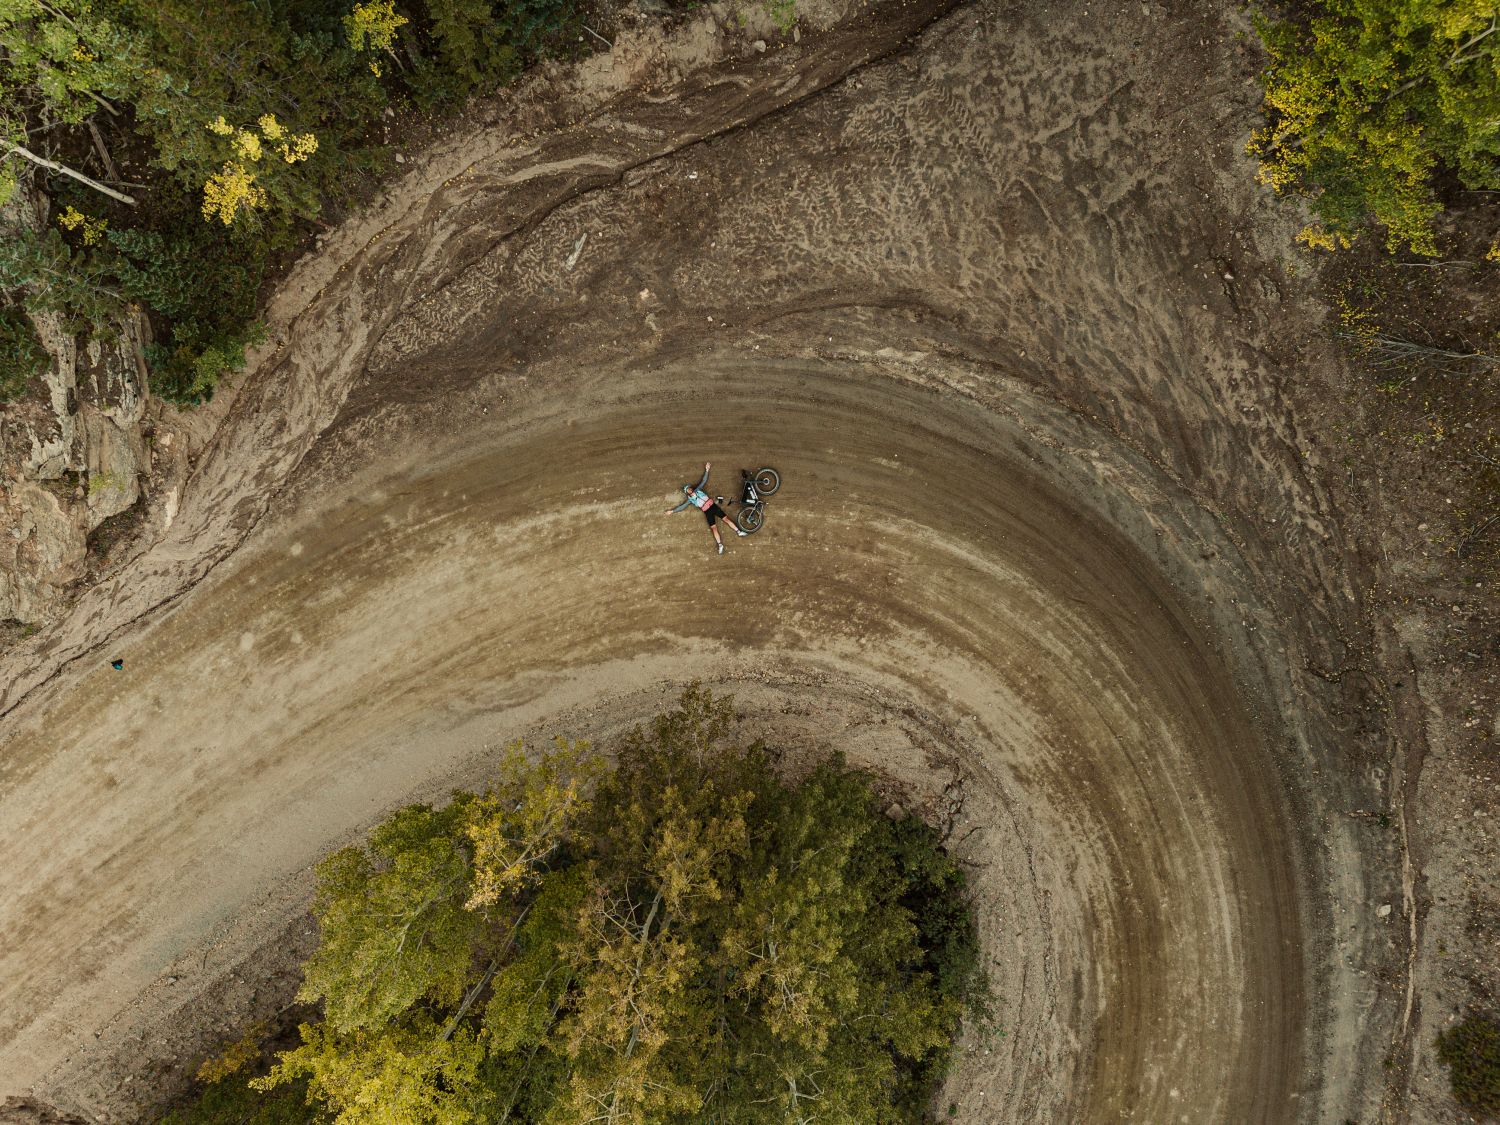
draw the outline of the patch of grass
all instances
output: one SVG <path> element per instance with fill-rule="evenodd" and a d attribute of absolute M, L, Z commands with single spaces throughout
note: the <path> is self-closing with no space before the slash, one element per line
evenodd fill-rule
<path fill-rule="evenodd" d="M 306 1081 L 297 1081 L 270 1092 L 262 1092 L 249 1088 L 245 1077 L 232 1074 L 206 1086 L 195 1101 L 172 1111 L 157 1120 L 157 1125 L 323 1125 L 329 1120 L 317 1107 L 307 1104 Z"/>
<path fill-rule="evenodd" d="M 1459 1104 L 1469 1111 L 1482 1116 L 1500 1116 L 1500 1020 L 1477 1013 L 1470 1013 L 1461 1023 L 1439 1034 L 1437 1041 L 1438 1056 L 1449 1068 L 1453 1093 Z"/>
<path fill-rule="evenodd" d="M 796 0 L 768 0 L 766 11 L 778 29 L 783 34 L 790 34 L 797 21 Z"/>

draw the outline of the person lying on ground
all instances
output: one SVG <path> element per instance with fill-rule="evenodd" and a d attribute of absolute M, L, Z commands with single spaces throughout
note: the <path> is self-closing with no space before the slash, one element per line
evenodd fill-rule
<path fill-rule="evenodd" d="M 747 535 L 705 489 L 709 479 L 711 463 L 706 461 L 703 474 L 697 485 L 682 485 L 682 491 L 688 496 L 683 502 L 668 510 L 666 514 L 674 514 L 693 506 L 703 511 L 716 544 L 717 554 L 723 554 L 725 549 L 717 523 L 720 519 L 728 524 L 741 538 Z"/>

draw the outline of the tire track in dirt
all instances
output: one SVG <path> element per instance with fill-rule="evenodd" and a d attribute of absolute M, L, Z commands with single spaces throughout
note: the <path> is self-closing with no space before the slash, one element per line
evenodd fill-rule
<path fill-rule="evenodd" d="M 976 873 L 1007 1037 L 971 1044 L 944 1094 L 968 1121 L 1319 1121 L 1369 1117 L 1393 1001 L 1378 981 L 1388 950 L 1366 917 L 1391 858 L 1343 812 L 1379 806 L 1380 769 L 1354 753 L 1378 742 L 1355 688 L 1304 673 L 1339 664 L 1356 631 L 1359 583 L 1307 438 L 1285 403 L 1280 338 L 1305 312 L 1282 300 L 1283 271 L 1248 240 L 1268 222 L 1250 188 L 1206 190 L 1203 169 L 1241 186 L 1238 148 L 1191 117 L 1167 140 L 1162 124 L 1208 81 L 1198 43 L 1232 41 L 1222 14 L 1074 4 L 1048 14 L 991 5 L 959 9 L 898 50 L 933 11 L 898 7 L 828 37 L 819 95 L 728 134 L 704 126 L 786 103 L 791 62 L 726 67 L 696 81 L 703 99 L 626 101 L 569 134 L 472 160 L 348 238 L 356 248 L 243 391 L 168 540 L 12 670 L 0 782 L 6 879 L 0 906 L 0 1074 L 90 1112 L 121 1114 L 131 1069 L 169 1084 L 214 1041 L 216 1013 L 275 1010 L 290 986 L 256 971 L 294 953 L 311 863 L 395 804 L 483 775 L 483 743 L 520 731 L 603 736 L 655 710 L 694 675 L 741 692 L 748 726 L 801 752 L 824 736 L 886 774 L 937 820 L 955 817 L 956 845 Z M 723 469 L 773 459 L 789 476 L 766 533 L 713 560 L 702 528 L 657 518 L 659 488 L 708 454 Z M 106 636 L 127 656 L 127 678 L 78 660 Z M 882 58 L 842 81 L 851 57 Z M 1205 121 L 1236 120 L 1233 100 Z"/>
<path fill-rule="evenodd" d="M 329 278 L 326 268 L 309 272 L 327 279 L 301 308 L 272 308 L 272 318 L 281 318 L 270 353 L 247 382 L 188 483 L 177 516 L 156 547 L 119 575 L 86 593 L 66 621 L 30 646 L 0 659 L 0 719 L 61 670 L 143 617 L 169 604 L 231 553 L 274 501 L 277 492 L 340 409 L 378 341 L 388 343 L 417 291 L 421 300 L 462 278 L 471 261 L 503 241 L 533 228 L 555 209 L 591 191 L 619 182 L 632 169 L 776 113 L 899 48 L 916 32 L 954 6 L 957 0 L 900 0 L 875 7 L 866 17 L 792 49 L 749 63 L 733 59 L 690 78 L 667 100 L 636 100 L 595 112 L 589 119 L 530 144 L 489 146 L 485 159 L 476 162 L 466 150 L 443 181 L 355 224 L 368 240 L 354 249 Z"/>
<path fill-rule="evenodd" d="M 1285 1120 L 1301 1078 L 1302 1009 L 1298 904 L 1273 781 L 1248 767 L 1265 752 L 1222 661 L 1155 569 L 1099 517 L 1037 474 L 1026 434 L 973 406 L 897 384 L 851 383 L 802 366 L 698 362 L 692 369 L 744 423 L 722 456 L 771 455 L 787 476 L 764 533 L 712 559 L 701 524 L 647 517 L 640 481 L 668 479 L 704 445 L 698 425 L 667 412 L 681 369 L 637 379 L 625 400 L 605 386 L 581 387 L 565 408 L 512 416 L 489 450 L 431 473 L 356 482 L 335 506 L 286 522 L 120 651 L 131 674 L 90 673 L 71 712 L 12 738 L 1 815 L 22 829 L 7 845 L 6 870 L 28 872 L 0 912 L 0 1069 L 43 1075 L 57 1099 L 97 1112 L 87 1095 L 98 1060 L 58 1065 L 88 1044 L 68 1029 L 107 1026 L 124 998 L 171 974 L 184 996 L 212 975 L 168 968 L 222 933 L 236 906 L 262 900 L 391 804 L 473 769 L 476 744 L 601 696 L 565 733 L 594 735 L 646 714 L 669 680 L 747 681 L 752 727 L 781 742 L 777 706 L 806 712 L 792 744 L 818 736 L 826 698 L 879 694 L 843 742 L 853 755 L 934 799 L 932 774 L 960 780 L 967 835 L 959 851 L 974 865 L 1006 1023 L 1032 1056 L 1000 1058 L 975 1043 L 948 1096 L 966 1107 L 962 1120 L 1114 1120 L 1127 1110 L 1150 1120 Z M 907 709 L 926 717 L 915 737 L 882 742 L 883 722 Z"/>

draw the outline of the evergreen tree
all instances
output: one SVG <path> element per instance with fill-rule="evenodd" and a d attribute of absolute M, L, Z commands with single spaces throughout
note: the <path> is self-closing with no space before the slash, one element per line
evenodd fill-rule
<path fill-rule="evenodd" d="M 0 0 L 0 154 L 20 156 L 38 166 L 62 173 L 117 200 L 131 202 L 131 198 L 67 166 L 37 154 L 30 136 L 58 125 L 87 125 L 98 111 L 119 114 L 113 103 L 136 95 L 145 71 L 140 36 L 117 22 L 95 12 L 86 0 Z M 12 197 L 18 182 L 16 164 L 0 159 L 0 205 Z"/>

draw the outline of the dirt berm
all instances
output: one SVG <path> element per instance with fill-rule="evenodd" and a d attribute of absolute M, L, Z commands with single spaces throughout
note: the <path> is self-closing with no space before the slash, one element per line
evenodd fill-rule
<path fill-rule="evenodd" d="M 157 545 L 4 665 L 0 810 L 0 1089 L 113 1122 L 173 1090 L 238 1019 L 277 1010 L 295 988 L 312 864 L 393 807 L 484 776 L 496 744 L 520 735 L 607 738 L 658 710 L 691 678 L 736 693 L 745 731 L 802 752 L 839 746 L 949 828 L 977 886 L 1003 1033 L 969 1043 L 939 1105 L 961 1122 L 1371 1122 L 1386 1096 L 1381 1060 L 1408 1032 L 1401 834 L 1349 811 L 1387 808 L 1401 780 L 1365 678 L 1338 674 L 1353 647 L 1366 647 L 1363 567 L 1330 493 L 1325 450 L 1291 400 L 1318 314 L 1282 260 L 1295 226 L 1256 186 L 1242 146 L 1256 119 L 1255 56 L 1239 18 L 1207 5 L 891 5 L 758 53 L 705 15 L 646 52 L 617 47 L 619 95 L 560 124 L 504 111 L 415 160 L 416 172 L 300 267 L 271 309 L 275 337 L 240 386 Z M 773 463 L 786 478 L 761 532 L 716 557 L 700 518 L 662 513 L 708 458 L 722 493 L 739 467 Z"/>

